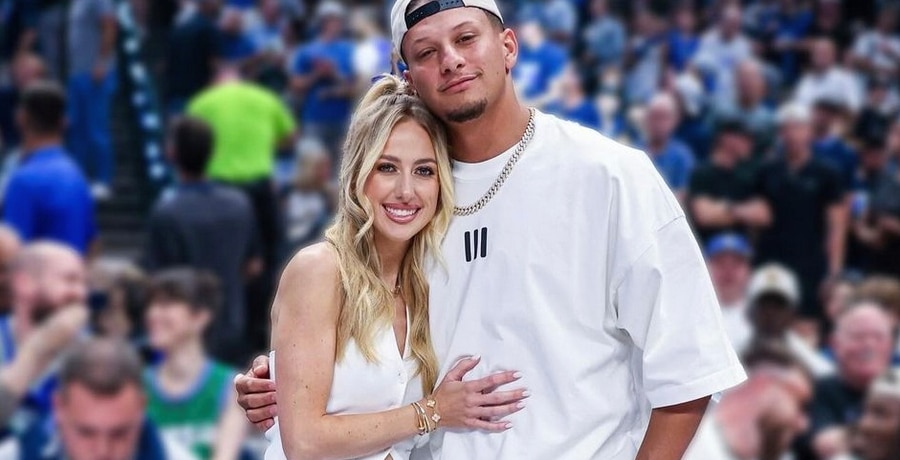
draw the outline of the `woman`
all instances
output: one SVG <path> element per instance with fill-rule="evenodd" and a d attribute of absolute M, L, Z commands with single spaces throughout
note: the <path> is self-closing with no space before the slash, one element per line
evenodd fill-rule
<path fill-rule="evenodd" d="M 301 250 L 285 267 L 273 307 L 273 365 L 280 417 L 267 434 L 271 442 L 265 458 L 326 458 L 407 459 L 417 437 L 438 428 L 477 429 L 499 432 L 511 427 L 498 419 L 521 409 L 525 390 L 481 394 L 485 391 L 518 380 L 514 372 L 503 372 L 463 384 L 462 376 L 477 364 L 477 359 L 465 359 L 453 368 L 429 397 L 439 371 L 429 334 L 428 291 L 425 270 L 428 259 L 439 259 L 439 245 L 452 214 L 452 185 L 445 137 L 440 125 L 402 80 L 390 76 L 380 79 L 364 97 L 350 124 L 341 171 L 341 187 L 336 221 L 326 234 L 326 241 Z"/>

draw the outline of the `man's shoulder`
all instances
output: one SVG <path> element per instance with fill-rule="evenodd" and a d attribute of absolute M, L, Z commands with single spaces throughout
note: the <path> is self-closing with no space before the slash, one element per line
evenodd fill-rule
<path fill-rule="evenodd" d="M 610 180 L 630 183 L 635 180 L 643 180 L 657 173 L 648 156 L 639 149 L 609 137 L 597 131 L 554 116 L 542 114 L 541 123 L 537 128 L 547 130 L 542 136 L 541 147 L 544 151 L 542 157 L 545 162 L 554 162 L 556 166 L 571 170 L 573 174 L 586 174 L 594 177 L 598 180 Z"/>

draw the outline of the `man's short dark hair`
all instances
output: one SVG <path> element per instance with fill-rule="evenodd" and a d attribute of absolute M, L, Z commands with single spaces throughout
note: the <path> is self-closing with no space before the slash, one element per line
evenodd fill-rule
<path fill-rule="evenodd" d="M 193 117 L 181 117 L 172 122 L 169 135 L 174 151 L 174 163 L 181 172 L 194 176 L 202 176 L 212 155 L 214 142 L 214 137 L 211 127 L 203 120 Z"/>
<path fill-rule="evenodd" d="M 57 83 L 42 80 L 30 84 L 25 90 L 20 101 L 19 106 L 27 117 L 27 128 L 39 134 L 48 135 L 61 134 L 64 128 L 67 100 L 65 92 Z"/>
<path fill-rule="evenodd" d="M 94 394 L 104 396 L 114 396 L 131 384 L 135 385 L 138 389 L 142 388 L 142 363 L 137 352 L 127 342 L 108 338 L 93 338 L 81 343 L 77 344 L 64 360 L 59 372 L 59 388 L 65 394 L 66 390 L 75 384 L 80 384 Z"/>
<path fill-rule="evenodd" d="M 746 124 L 738 118 L 726 118 L 717 123 L 715 127 L 715 137 L 717 139 L 725 135 L 731 134 L 740 135 L 747 138 L 753 138 L 752 134 Z"/>
<path fill-rule="evenodd" d="M 184 302 L 193 311 L 208 311 L 214 315 L 222 302 L 221 284 L 215 275 L 207 271 L 184 267 L 176 267 L 157 272 L 149 280 L 147 291 L 147 299 L 152 302 L 157 300 Z"/>

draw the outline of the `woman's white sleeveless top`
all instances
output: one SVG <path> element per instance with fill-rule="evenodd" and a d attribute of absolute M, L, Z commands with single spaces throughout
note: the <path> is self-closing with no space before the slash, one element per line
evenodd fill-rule
<path fill-rule="evenodd" d="M 410 355 L 409 344 L 409 322 L 407 318 L 407 336 L 402 360 L 398 351 L 396 338 L 391 325 L 382 329 L 375 337 L 375 350 L 379 361 L 374 363 L 368 362 L 361 353 L 355 341 L 351 339 L 348 343 L 342 360 L 335 363 L 331 391 L 326 408 L 327 413 L 334 415 L 370 413 L 384 411 L 417 401 L 423 397 L 419 376 L 414 376 L 418 368 L 416 360 Z M 383 460 L 389 455 L 395 460 L 407 460 L 416 442 L 423 442 L 422 437 L 413 437 L 376 454 L 360 458 L 360 460 Z M 282 446 L 279 424 L 276 416 L 275 425 L 264 434 L 270 442 L 265 454 L 265 460 L 284 460 L 285 456 Z M 275 353 L 273 350 L 270 354 L 270 375 L 274 376 L 274 371 L 276 364 Z M 280 365 L 290 365 L 290 363 L 280 363 Z"/>

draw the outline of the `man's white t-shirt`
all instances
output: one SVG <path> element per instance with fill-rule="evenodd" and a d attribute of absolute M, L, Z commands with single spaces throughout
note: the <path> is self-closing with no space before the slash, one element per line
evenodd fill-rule
<path fill-rule="evenodd" d="M 438 431 L 430 446 L 434 459 L 622 459 L 635 457 L 648 423 L 651 408 L 683 403 L 722 391 L 742 381 L 746 377 L 723 329 L 721 314 L 703 258 L 679 205 L 645 154 L 612 141 L 595 131 L 537 112 L 535 136 L 498 194 L 474 216 L 454 217 L 443 245 L 444 267 L 436 263 L 430 274 L 430 315 L 435 349 L 444 374 L 462 357 L 481 354 L 482 362 L 466 376 L 466 381 L 504 370 L 520 370 L 524 378 L 508 387 L 527 387 L 532 394 L 523 410 L 508 418 L 514 427 L 502 434 Z M 484 163 L 453 165 L 457 205 L 473 204 L 490 187 L 513 152 L 509 151 Z"/>

